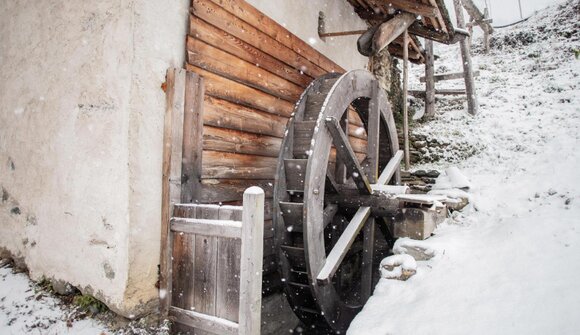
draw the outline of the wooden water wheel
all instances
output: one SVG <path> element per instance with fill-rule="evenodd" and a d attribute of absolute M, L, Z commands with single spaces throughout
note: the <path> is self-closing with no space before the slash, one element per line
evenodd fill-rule
<path fill-rule="evenodd" d="M 275 214 L 274 223 L 280 259 L 280 270 L 287 297 L 295 313 L 314 334 L 344 333 L 353 318 L 367 300 L 377 279 L 379 265 L 373 264 L 380 242 L 375 240 L 375 230 L 388 234 L 382 218 L 394 215 L 400 203 L 387 192 L 397 188 L 400 181 L 399 165 L 402 155 L 398 148 L 398 140 L 393 117 L 386 96 L 371 73 L 363 70 L 354 70 L 343 75 L 329 74 L 314 81 L 303 93 L 288 124 L 278 163 L 274 197 Z M 357 113 L 363 125 L 356 130 L 358 146 L 354 149 L 348 133 L 348 113 Z M 360 138 L 367 138 L 361 149 Z"/>

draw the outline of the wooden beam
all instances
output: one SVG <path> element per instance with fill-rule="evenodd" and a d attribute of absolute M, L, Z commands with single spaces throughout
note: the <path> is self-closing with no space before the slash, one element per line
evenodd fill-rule
<path fill-rule="evenodd" d="M 404 147 L 405 169 L 409 171 L 410 165 L 409 142 L 409 133 L 408 110 L 408 104 L 407 100 L 408 94 L 408 45 L 409 35 L 406 29 L 404 32 L 404 39 L 403 48 L 404 52 L 403 63 L 403 117 Z"/>
<path fill-rule="evenodd" d="M 426 82 L 425 111 L 425 118 L 432 118 L 435 114 L 435 82 L 437 81 L 434 76 L 434 55 L 433 40 L 426 40 L 425 43 L 426 52 L 425 73 L 425 77 L 422 77 L 419 79 Z"/>
<path fill-rule="evenodd" d="M 360 207 L 353 217 L 327 257 L 325 262 L 322 268 L 316 277 L 318 282 L 321 284 L 329 284 L 331 280 L 354 241 L 369 216 L 371 212 L 370 207 Z"/>
<path fill-rule="evenodd" d="M 462 56 L 466 91 L 468 106 L 468 113 L 472 115 L 476 115 L 478 110 L 478 104 L 475 89 L 472 63 L 470 51 L 469 44 L 467 39 L 463 39 L 460 43 L 461 53 Z M 461 29 L 465 29 L 465 24 L 462 4 L 461 0 L 454 0 L 454 5 L 456 14 L 457 22 L 457 26 Z"/>
<path fill-rule="evenodd" d="M 434 82 L 444 81 L 448 80 L 463 79 L 464 77 L 464 73 L 463 72 L 459 72 L 455 73 L 436 74 L 433 77 Z M 480 71 L 474 71 L 472 76 L 476 77 L 480 75 Z M 420 82 L 426 82 L 426 77 L 420 77 Z"/>
<path fill-rule="evenodd" d="M 465 89 L 436 89 L 435 92 L 436 95 L 465 95 L 466 93 Z M 425 97 L 425 91 L 419 90 L 409 90 L 409 94 L 416 97 L 423 98 Z"/>
<path fill-rule="evenodd" d="M 424 4 L 420 2 L 408 0 L 388 0 L 383 2 L 387 4 L 387 5 L 404 11 L 425 17 L 437 17 L 438 12 L 438 8 L 433 6 L 429 4 Z"/>
<path fill-rule="evenodd" d="M 373 290 L 373 275 L 375 271 L 375 267 L 373 266 L 375 234 L 375 217 L 369 217 L 363 229 L 363 249 L 361 283 L 361 300 L 366 302 L 371 295 Z"/>
<path fill-rule="evenodd" d="M 399 36 L 404 33 L 411 24 L 415 22 L 416 18 L 415 14 L 407 13 L 400 13 L 390 20 L 385 22 L 379 26 L 377 31 L 373 37 L 372 50 L 372 54 L 376 54 L 386 47 L 392 42 Z M 404 49 L 408 49 L 408 43 L 405 43 Z"/>
<path fill-rule="evenodd" d="M 337 153 L 337 155 L 346 166 L 347 168 L 347 174 L 352 177 L 353 180 L 362 194 L 372 194 L 372 190 L 369 182 L 352 148 L 346 135 L 343 131 L 338 120 L 334 117 L 330 117 L 325 120 L 328 129 L 332 137 Z"/>
<path fill-rule="evenodd" d="M 202 142 L 203 130 L 204 82 L 202 77 L 190 71 L 186 73 L 183 133 L 182 166 L 182 177 L 183 183 L 181 197 L 181 203 L 190 203 L 200 199 L 201 195 L 202 154 L 203 148 Z"/>
<path fill-rule="evenodd" d="M 237 323 L 217 317 L 175 307 L 170 307 L 170 313 L 172 317 L 174 317 L 176 322 L 196 329 L 196 335 L 201 330 L 217 334 L 230 335 L 239 335 L 238 329 L 239 327 Z"/>
<path fill-rule="evenodd" d="M 379 177 L 376 184 L 380 185 L 384 185 L 388 183 L 391 179 L 397 170 L 404 155 L 403 151 L 399 150 L 393 156 L 385 168 L 384 168 Z"/>
<path fill-rule="evenodd" d="M 199 219 L 177 218 L 173 218 L 171 221 L 171 230 L 176 233 L 199 234 L 209 236 L 213 236 L 231 238 L 241 238 L 241 222 L 236 221 L 218 220 Z"/>
<path fill-rule="evenodd" d="M 167 72 L 166 79 L 166 105 L 164 126 L 162 180 L 162 205 L 160 263 L 160 286 L 159 290 L 160 304 L 160 313 L 164 318 L 168 315 L 172 292 L 172 237 L 170 229 L 170 220 L 173 210 L 173 205 L 180 202 L 181 196 L 181 181 L 184 107 L 185 91 L 185 69 L 170 68 Z"/>

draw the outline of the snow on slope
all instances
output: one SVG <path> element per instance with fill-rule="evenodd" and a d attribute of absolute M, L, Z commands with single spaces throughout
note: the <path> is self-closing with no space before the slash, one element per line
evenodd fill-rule
<path fill-rule="evenodd" d="M 473 192 L 478 211 L 473 210 L 444 223 L 426 243 L 437 251 L 437 256 L 429 261 L 419 261 L 416 275 L 405 282 L 381 279 L 368 303 L 352 323 L 348 335 L 411 334 L 580 334 L 580 61 L 574 56 L 573 48 L 580 50 L 578 23 L 580 19 L 580 1 L 575 0 L 562 7 L 554 6 L 519 26 L 498 30 L 495 37 L 504 47 L 494 49 L 490 55 L 476 55 L 473 62 L 481 74 L 476 83 L 480 104 L 480 114 L 471 118 L 454 98 L 440 103 L 448 107 L 433 121 L 420 127 L 417 131 L 443 140 L 464 142 L 481 148 L 477 154 L 454 165 L 459 166 L 477 187 Z M 443 65 L 449 70 L 458 72 L 461 68 L 458 46 L 439 46 L 435 50 L 441 57 L 435 67 Z M 526 45 L 505 43 L 531 31 L 533 36 Z M 460 82 L 437 83 L 439 89 L 462 86 Z M 445 161 L 420 168 L 441 168 L 446 166 Z M 415 67 L 412 77 L 418 78 L 424 69 Z M 550 19 L 547 11 L 558 12 L 557 19 Z"/>

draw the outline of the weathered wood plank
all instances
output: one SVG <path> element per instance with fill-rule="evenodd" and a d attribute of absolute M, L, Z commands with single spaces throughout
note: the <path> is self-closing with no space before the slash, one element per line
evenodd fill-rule
<path fill-rule="evenodd" d="M 373 288 L 372 284 L 373 282 L 373 275 L 375 271 L 375 267 L 373 266 L 375 233 L 375 218 L 370 216 L 367 220 L 363 229 L 363 252 L 362 263 L 361 286 L 361 297 L 362 301 L 367 301 L 370 296 L 371 296 Z"/>
<path fill-rule="evenodd" d="M 476 95 L 475 88 L 472 63 L 469 44 L 467 39 L 464 39 L 459 42 L 461 51 L 464 76 L 468 108 L 468 113 L 472 115 L 476 115 L 478 111 L 478 103 Z M 465 22 L 463 12 L 463 8 L 461 4 L 461 0 L 455 0 L 453 1 L 455 9 L 457 24 L 458 28 L 465 29 Z"/>
<path fill-rule="evenodd" d="M 259 134 L 272 136 L 280 138 L 284 137 L 285 126 L 287 121 L 286 117 L 280 116 L 239 105 L 228 101 L 206 95 L 204 101 L 204 124 L 206 125 L 228 129 L 237 130 L 255 134 Z"/>
<path fill-rule="evenodd" d="M 436 17 L 438 12 L 438 8 L 429 4 L 425 4 L 420 2 L 407 0 L 388 0 L 388 3 L 394 7 L 403 10 L 407 12 L 426 17 Z"/>
<path fill-rule="evenodd" d="M 239 328 L 238 324 L 218 317 L 208 315 L 194 311 L 181 309 L 182 308 L 170 307 L 170 314 L 175 318 L 176 322 L 183 324 L 196 329 L 195 334 L 199 334 L 209 332 L 222 335 L 239 335 Z"/>
<path fill-rule="evenodd" d="M 462 72 L 458 72 L 454 73 L 450 73 L 438 74 L 433 75 L 433 78 L 434 82 L 444 81 L 448 80 L 463 79 L 464 77 L 464 73 Z M 479 72 L 478 70 L 473 72 L 474 77 L 476 77 L 480 75 L 480 70 Z M 426 82 L 426 77 L 420 77 L 420 82 Z"/>
<path fill-rule="evenodd" d="M 331 280 L 351 246 L 369 216 L 371 212 L 370 207 L 360 207 L 355 214 L 347 226 L 329 254 L 328 255 L 324 264 L 317 276 L 317 281 L 321 284 L 327 284 L 331 282 Z"/>
<path fill-rule="evenodd" d="M 264 191 L 257 187 L 252 187 L 245 191 L 243 199 L 242 238 L 241 260 L 239 326 L 241 334 L 254 335 L 260 335 L 261 319 L 261 305 L 262 285 L 263 239 L 264 205 Z"/>
<path fill-rule="evenodd" d="M 177 307 L 185 309 L 190 309 L 193 305 L 194 291 L 193 293 L 194 281 L 194 245 L 194 236 L 186 234 L 172 233 L 173 238 L 172 265 L 173 272 L 172 279 L 172 300 L 171 305 Z"/>
<path fill-rule="evenodd" d="M 248 187 L 257 186 L 265 190 L 266 197 L 271 198 L 273 193 L 273 179 L 260 180 L 252 179 L 202 179 L 201 188 L 202 186 L 201 197 L 201 202 L 208 203 L 223 203 L 235 201 L 241 201 L 243 193 Z"/>
<path fill-rule="evenodd" d="M 291 66 L 315 78 L 319 77 L 328 72 L 293 50 L 285 46 L 271 37 L 257 29 L 253 26 L 238 18 L 221 7 L 208 0 L 193 0 L 191 10 L 195 16 L 218 28 L 263 51 Z"/>
<path fill-rule="evenodd" d="M 336 118 L 330 117 L 325 120 L 328 129 L 332 137 L 338 155 L 347 168 L 347 174 L 352 177 L 353 180 L 359 189 L 363 194 L 371 194 L 372 192 L 369 182 L 349 142 L 341 128 L 339 122 Z"/>
<path fill-rule="evenodd" d="M 217 251 L 217 237 L 200 235 L 195 235 L 195 245 L 194 292 L 194 305 L 195 311 L 209 315 L 216 316 L 216 301 Z M 206 206 L 198 208 L 197 218 L 200 219 L 214 220 L 218 218 L 219 212 L 219 206 Z"/>
<path fill-rule="evenodd" d="M 230 13 L 250 24 L 282 44 L 302 55 L 323 69 L 328 72 L 336 72 L 341 73 L 346 71 L 321 53 L 317 51 L 307 43 L 293 34 L 282 26 L 249 4 L 245 1 L 229 0 L 211 0 L 215 3 L 220 5 Z"/>
<path fill-rule="evenodd" d="M 261 67 L 304 88 L 313 80 L 313 78 L 288 65 L 259 49 L 252 46 L 220 29 L 215 27 L 192 15 L 190 17 L 190 35 L 202 41 L 238 57 L 250 63 L 257 64 Z"/>
<path fill-rule="evenodd" d="M 261 180 L 274 178 L 275 170 L 277 159 L 273 157 L 269 157 L 218 152 L 212 151 L 205 151 L 203 160 L 202 179 L 256 179 Z"/>
<path fill-rule="evenodd" d="M 220 76 L 187 63 L 186 68 L 190 71 L 196 72 L 205 79 L 205 88 L 206 94 L 235 103 L 243 105 L 251 108 L 255 108 L 265 112 L 288 117 L 291 115 L 294 105 L 288 101 L 280 99 L 256 89 L 239 83 Z"/>
<path fill-rule="evenodd" d="M 200 185 L 202 152 L 203 114 L 203 106 L 204 86 L 203 79 L 195 73 L 186 72 L 185 91 L 184 115 L 183 136 L 182 163 L 182 178 L 183 182 L 181 196 L 181 202 L 190 203 L 200 198 Z"/>
<path fill-rule="evenodd" d="M 425 43 L 426 62 L 425 63 L 425 77 L 420 78 L 426 82 L 425 109 L 425 117 L 430 118 L 435 115 L 435 90 L 434 67 L 434 55 L 433 40 L 426 40 Z"/>
<path fill-rule="evenodd" d="M 377 185 L 384 185 L 388 183 L 395 174 L 398 169 L 399 169 L 400 163 L 404 155 L 403 151 L 399 150 L 393 156 L 387 165 L 383 170 L 377 181 Z"/>
<path fill-rule="evenodd" d="M 241 223 L 238 221 L 216 220 L 181 218 L 172 218 L 171 230 L 177 233 L 197 234 L 209 236 L 213 236 L 231 238 L 241 238 Z"/>
<path fill-rule="evenodd" d="M 160 267 L 160 311 L 162 315 L 167 315 L 172 295 L 172 253 L 171 249 L 172 241 L 169 222 L 172 211 L 173 204 L 178 203 L 181 197 L 181 178 L 183 134 L 183 125 L 185 90 L 185 71 L 181 69 L 170 68 L 167 72 L 166 81 L 166 105 L 164 127 L 164 141 L 162 175 L 162 201 Z"/>
<path fill-rule="evenodd" d="M 263 135 L 252 134 L 245 132 L 220 128 L 211 126 L 204 126 L 203 143 L 204 150 L 225 152 L 273 157 L 277 157 L 279 152 L 282 140 L 279 138 Z"/>
<path fill-rule="evenodd" d="M 403 69 L 403 123 L 404 145 L 404 155 L 405 169 L 408 170 L 410 169 L 409 136 L 408 103 L 407 99 L 408 97 L 408 66 L 408 50 L 407 46 L 409 39 L 409 34 L 405 28 L 404 35 L 404 46 Z"/>
<path fill-rule="evenodd" d="M 187 41 L 188 59 L 188 63 L 217 74 L 224 77 L 252 87 L 279 98 L 294 102 L 298 99 L 303 90 L 303 88 L 291 82 L 272 74 L 254 63 L 250 63 L 199 40 L 189 37 Z"/>

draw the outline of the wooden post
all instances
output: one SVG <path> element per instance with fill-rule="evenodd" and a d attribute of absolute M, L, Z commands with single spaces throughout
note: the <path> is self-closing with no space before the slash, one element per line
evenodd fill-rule
<path fill-rule="evenodd" d="M 166 317 L 171 304 L 172 290 L 172 237 L 170 229 L 170 219 L 172 215 L 174 204 L 179 203 L 181 198 L 181 178 L 184 112 L 185 90 L 185 77 L 186 71 L 182 69 L 171 68 L 167 70 L 166 81 L 166 106 L 164 126 L 162 181 L 162 202 L 160 272 L 160 286 L 159 293 L 161 318 Z"/>
<path fill-rule="evenodd" d="M 460 41 L 460 45 L 463 63 L 464 75 L 466 90 L 467 99 L 468 105 L 468 112 L 472 115 L 477 115 L 478 105 L 477 98 L 476 96 L 473 75 L 472 62 L 467 38 Z M 454 4 L 457 20 L 457 24 L 458 28 L 465 29 L 465 24 L 462 5 L 461 0 L 454 0 Z"/>
<path fill-rule="evenodd" d="M 263 247 L 264 203 L 264 192 L 260 187 L 249 187 L 244 193 L 243 198 L 242 237 L 240 291 L 239 330 L 239 335 L 259 335 L 261 323 L 261 310 Z"/>
<path fill-rule="evenodd" d="M 408 108 L 407 98 L 408 94 L 408 49 L 409 37 L 408 32 L 406 29 L 404 33 L 403 52 L 403 116 L 404 146 L 405 168 L 408 171 L 410 167 L 409 144 L 409 131 Z"/>
<path fill-rule="evenodd" d="M 434 116 L 435 112 L 435 92 L 434 69 L 434 54 L 433 41 L 426 39 L 425 42 L 425 51 L 426 55 L 425 70 L 426 96 L 425 97 L 425 117 L 430 118 Z"/>
<path fill-rule="evenodd" d="M 486 54 L 489 53 L 490 45 L 490 32 L 487 24 L 482 24 L 481 27 L 483 29 L 484 35 L 484 40 L 483 38 L 484 45 L 484 49 Z M 489 18 L 489 11 L 487 7 L 484 10 L 484 20 L 488 20 Z"/>
<path fill-rule="evenodd" d="M 202 77 L 195 73 L 187 71 L 186 75 L 185 90 L 185 107 L 183 127 L 183 148 L 182 153 L 183 157 L 182 168 L 182 176 L 183 184 L 181 198 L 181 203 L 191 203 L 200 199 L 201 183 L 203 133 L 203 119 L 204 81 Z"/>

